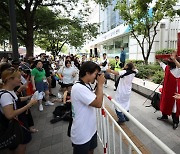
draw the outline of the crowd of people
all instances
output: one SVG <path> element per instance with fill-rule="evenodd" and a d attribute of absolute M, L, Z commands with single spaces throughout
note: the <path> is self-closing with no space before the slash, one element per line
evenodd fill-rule
<path fill-rule="evenodd" d="M 95 108 L 101 108 L 103 100 L 103 87 L 107 89 L 107 81 L 110 77 L 110 73 L 114 74 L 115 76 L 115 99 L 125 110 L 129 112 L 130 102 L 130 97 L 132 86 L 132 81 L 138 71 L 132 62 L 125 63 L 126 55 L 123 47 L 120 56 L 115 56 L 115 67 L 113 70 L 111 67 L 106 53 L 103 53 L 102 60 L 101 62 L 98 56 L 92 57 L 91 55 L 88 60 L 84 54 L 80 60 L 77 56 L 72 55 L 66 56 L 60 56 L 57 60 L 43 53 L 37 57 L 28 59 L 24 58 L 19 61 L 11 61 L 4 57 L 1 59 L 0 68 L 0 77 L 1 81 L 0 86 L 0 119 L 1 123 L 0 128 L 1 130 L 8 126 L 9 121 L 16 119 L 23 124 L 23 140 L 15 146 L 9 148 L 10 152 L 17 154 L 19 153 L 24 154 L 26 150 L 26 146 L 31 140 L 31 133 L 35 133 L 38 131 L 34 126 L 33 116 L 31 114 L 31 107 L 34 105 L 38 106 L 38 110 L 42 113 L 44 109 L 42 105 L 53 106 L 55 102 L 57 102 L 70 104 L 72 112 L 72 122 L 70 128 L 70 133 L 74 154 L 85 154 L 92 153 L 97 146 L 97 133 Z M 158 117 L 158 120 L 164 120 L 168 119 L 168 115 L 172 115 L 173 121 L 173 129 L 177 129 L 179 122 L 179 104 L 180 94 L 179 89 L 180 64 L 175 52 L 171 56 L 171 60 L 168 60 L 167 66 L 161 62 L 159 63 L 165 71 L 165 77 L 160 105 L 160 109 L 162 113 L 162 117 Z M 118 108 L 114 108 L 118 118 L 118 123 L 120 125 L 129 120 L 127 116 L 122 113 Z M 62 94 L 63 98 L 59 97 L 52 93 L 52 88 L 56 82 L 60 84 L 61 89 L 59 90 Z"/>

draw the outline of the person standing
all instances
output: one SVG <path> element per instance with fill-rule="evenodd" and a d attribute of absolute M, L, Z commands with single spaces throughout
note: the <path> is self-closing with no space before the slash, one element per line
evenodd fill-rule
<path fill-rule="evenodd" d="M 34 92 L 35 91 L 38 90 L 38 92 L 45 92 L 45 98 L 46 100 L 45 105 L 54 105 L 54 103 L 50 102 L 49 99 L 49 95 L 48 84 L 45 74 L 45 70 L 43 69 L 43 65 L 41 61 L 42 60 L 37 60 L 35 63 L 36 67 L 32 70 L 31 74 L 31 78 Z M 40 100 L 39 101 L 39 111 L 43 111 L 42 99 Z"/>
<path fill-rule="evenodd" d="M 106 71 L 108 68 L 109 64 L 109 60 L 107 58 L 107 54 L 105 53 L 103 53 L 103 59 L 100 65 L 101 66 L 101 70 L 105 75 L 106 80 L 105 81 L 104 87 L 107 88 L 107 83 L 108 75 L 109 75 Z"/>
<path fill-rule="evenodd" d="M 71 95 L 72 110 L 72 114 L 73 120 L 71 130 L 71 138 L 73 149 L 73 154 L 93 154 L 94 149 L 97 147 L 97 138 L 96 117 L 96 113 L 95 108 L 101 108 L 103 100 L 103 85 L 105 80 L 104 75 L 105 74 L 97 75 L 100 71 L 100 67 L 96 64 L 94 62 L 88 61 L 81 66 L 79 75 L 80 79 L 79 82 L 75 83 L 72 88 Z M 91 89 L 90 83 L 94 83 L 96 78 L 97 78 L 97 87 L 94 94 L 92 87 Z"/>
<path fill-rule="evenodd" d="M 159 60 L 160 65 L 163 69 L 165 72 L 165 74 L 164 79 L 162 92 L 160 102 L 160 111 L 162 112 L 162 116 L 157 118 L 157 120 L 166 120 L 168 119 L 168 115 L 172 115 L 173 123 L 173 129 L 177 129 L 179 122 L 180 107 L 179 100 L 175 100 L 173 96 L 174 96 L 175 93 L 180 93 L 180 80 L 179 82 L 180 74 L 180 69 L 176 67 L 176 65 L 173 61 L 169 60 L 167 65 L 160 61 Z"/>
<path fill-rule="evenodd" d="M 120 61 L 122 63 L 120 65 L 122 69 L 124 67 L 126 58 L 126 54 L 124 48 L 125 47 L 121 47 Z"/>
<path fill-rule="evenodd" d="M 120 78 L 117 89 L 115 96 L 115 100 L 127 111 L 129 112 L 130 100 L 130 96 L 132 89 L 132 80 L 133 80 L 135 76 L 138 71 L 131 62 L 127 64 L 126 65 L 123 70 L 119 71 L 119 72 L 109 69 L 107 71 L 116 75 L 120 75 Z M 118 109 L 120 108 L 116 108 L 115 110 L 118 118 L 118 124 L 121 124 L 125 122 L 130 120 Z"/>
<path fill-rule="evenodd" d="M 50 92 L 49 96 L 56 97 L 53 93 L 52 95 L 51 83 L 52 83 L 51 75 L 51 71 L 49 71 L 53 68 L 51 68 L 51 64 L 48 59 L 45 53 L 41 53 L 40 55 L 41 61 L 43 65 L 43 67 L 45 71 L 46 78 L 48 82 L 49 94 Z"/>
<path fill-rule="evenodd" d="M 115 66 L 114 70 L 117 72 L 119 72 L 121 70 L 120 63 L 119 56 L 115 56 Z M 114 91 L 118 90 L 117 89 L 117 85 L 116 87 L 117 84 L 116 83 L 119 77 L 119 75 L 114 75 L 115 88 Z"/>

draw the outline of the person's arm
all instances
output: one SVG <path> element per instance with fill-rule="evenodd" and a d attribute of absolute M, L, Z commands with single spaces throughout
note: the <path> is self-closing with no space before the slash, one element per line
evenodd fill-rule
<path fill-rule="evenodd" d="M 101 74 L 101 75 L 97 77 L 97 82 L 98 80 L 97 87 L 97 88 L 95 92 L 96 96 L 95 100 L 89 105 L 97 108 L 101 108 L 103 101 L 103 85 L 105 81 L 105 79 L 104 74 Z"/>
<path fill-rule="evenodd" d="M 175 50 L 171 55 L 170 57 L 177 67 L 180 68 L 180 64 L 177 60 L 176 58 L 177 52 Z"/>
<path fill-rule="evenodd" d="M 33 90 L 36 91 L 35 80 L 34 81 L 34 76 L 31 76 L 31 81 L 33 86 Z"/>
<path fill-rule="evenodd" d="M 31 94 L 30 96 L 20 97 L 20 100 L 23 101 L 21 102 L 26 101 L 31 98 Z"/>
<path fill-rule="evenodd" d="M 8 119 L 12 119 L 22 113 L 27 110 L 32 106 L 38 102 L 37 100 L 33 99 L 27 104 L 27 105 L 19 109 L 15 110 L 13 109 L 13 105 L 12 104 L 4 106 L 3 108 L 3 112 L 6 118 Z"/>
<path fill-rule="evenodd" d="M 119 75 L 119 73 L 120 72 L 116 71 L 110 69 L 107 69 L 106 72 L 111 73 L 115 75 Z"/>

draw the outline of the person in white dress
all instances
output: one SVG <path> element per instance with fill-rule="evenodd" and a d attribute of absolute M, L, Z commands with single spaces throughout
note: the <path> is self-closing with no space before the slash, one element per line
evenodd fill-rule
<path fill-rule="evenodd" d="M 119 71 L 119 72 L 109 69 L 107 69 L 107 72 L 112 73 L 116 75 L 120 75 L 121 77 L 119 81 L 119 82 L 115 96 L 115 101 L 121 105 L 126 111 L 129 111 L 130 101 L 130 97 L 132 86 L 132 81 L 138 71 L 131 62 L 127 64 L 126 65 L 123 70 Z M 119 120 L 118 121 L 119 124 L 121 124 L 125 122 L 125 121 L 129 121 L 129 120 L 117 107 L 115 110 Z"/>

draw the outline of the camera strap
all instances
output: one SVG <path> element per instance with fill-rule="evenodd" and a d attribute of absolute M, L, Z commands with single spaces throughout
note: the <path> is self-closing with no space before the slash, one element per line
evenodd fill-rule
<path fill-rule="evenodd" d="M 85 86 L 91 91 L 93 91 L 93 90 L 90 84 L 88 83 L 89 86 L 86 85 L 83 80 L 79 79 L 79 81 L 75 83 L 79 83 Z"/>

